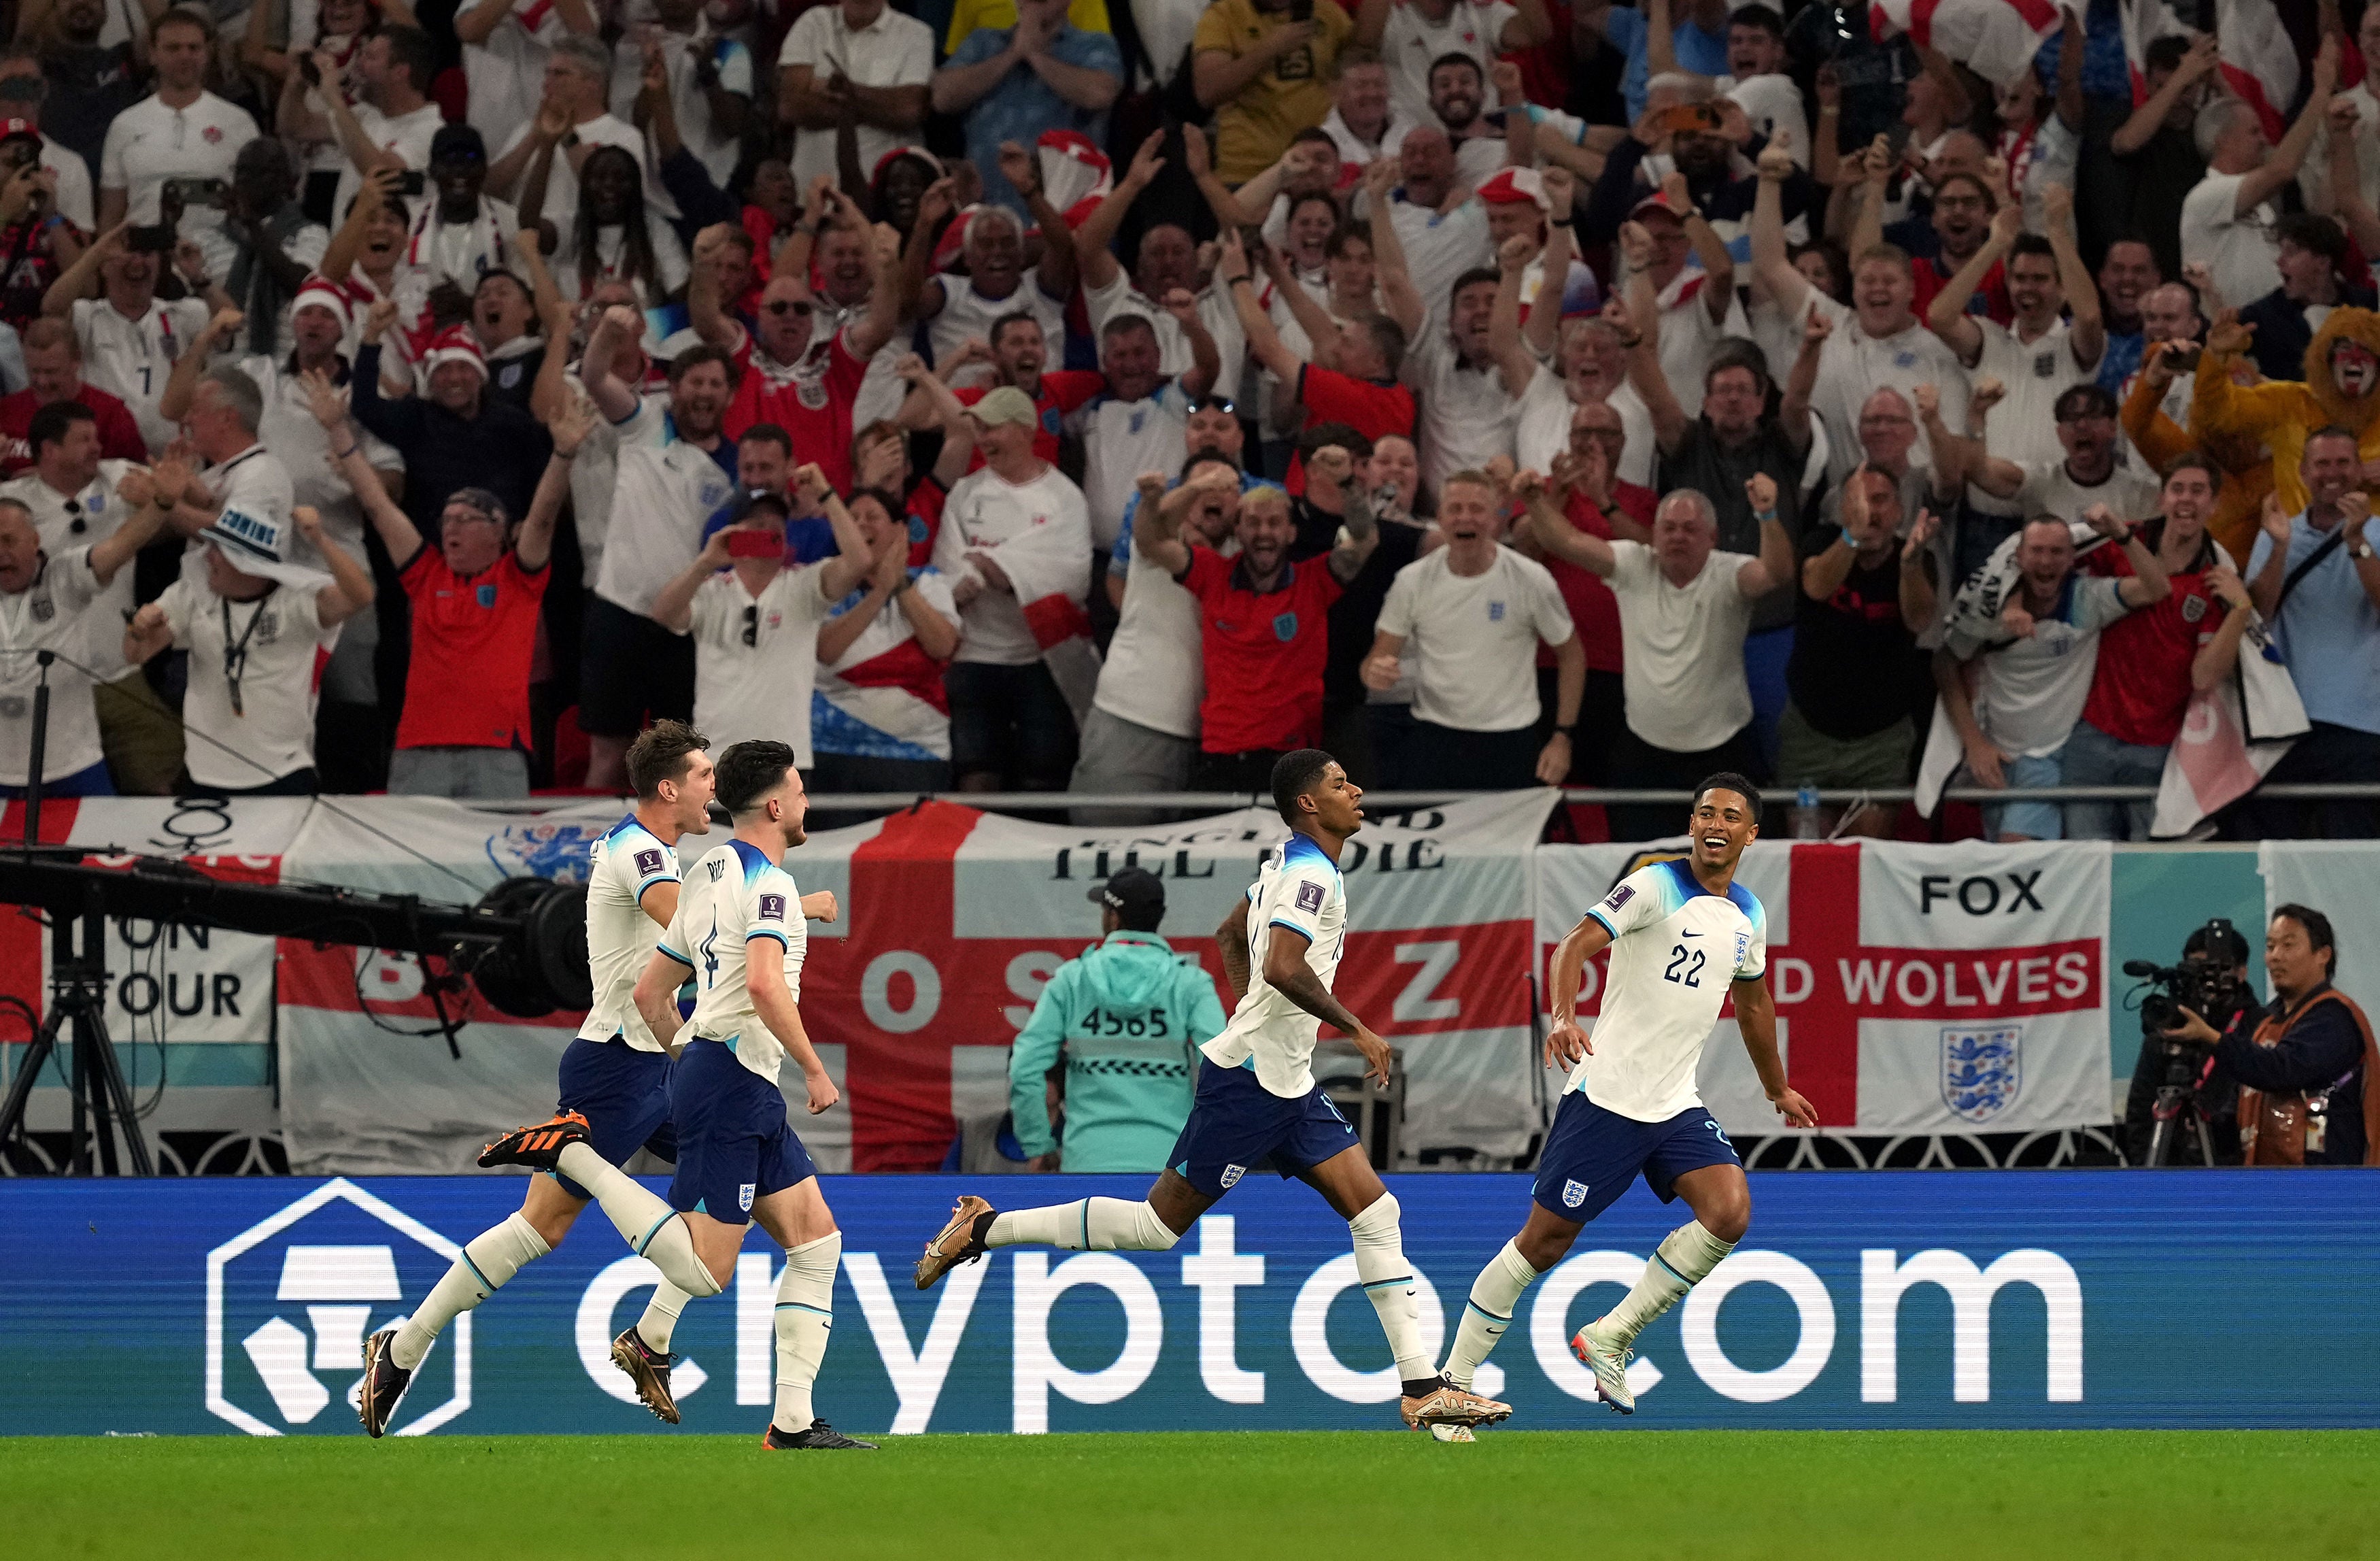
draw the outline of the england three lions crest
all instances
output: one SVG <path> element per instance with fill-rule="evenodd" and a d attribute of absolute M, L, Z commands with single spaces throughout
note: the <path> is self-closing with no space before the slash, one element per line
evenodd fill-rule
<path fill-rule="evenodd" d="M 1990 1120 L 2014 1103 L 2020 1091 L 2022 1027 L 2020 1023 L 1944 1028 L 1941 1032 L 1941 1093 L 1948 1107 L 1961 1118 L 1980 1124 Z"/>

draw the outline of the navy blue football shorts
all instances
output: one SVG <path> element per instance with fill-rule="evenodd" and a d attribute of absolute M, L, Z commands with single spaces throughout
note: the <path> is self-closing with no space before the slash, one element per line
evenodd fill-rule
<path fill-rule="evenodd" d="M 558 1101 L 561 1110 L 579 1112 L 589 1123 L 589 1145 L 600 1157 L 621 1166 L 640 1149 L 650 1149 L 657 1157 L 674 1162 L 678 1155 L 669 1093 L 671 1061 L 665 1054 L 637 1049 L 621 1040 L 600 1042 L 580 1037 L 571 1041 L 558 1067 Z M 593 1195 L 557 1172 L 555 1181 L 573 1197 L 586 1202 Z"/>
<path fill-rule="evenodd" d="M 679 1212 L 700 1212 L 730 1224 L 747 1222 L 754 1200 L 793 1187 L 817 1174 L 813 1163 L 788 1122 L 786 1098 L 777 1085 L 745 1067 L 724 1042 L 698 1038 L 686 1043 L 671 1074 L 671 1097 L 679 1151 L 669 1201 Z"/>
<path fill-rule="evenodd" d="M 1564 1221 L 1590 1221 L 1619 1198 L 1641 1173 L 1647 1186 L 1664 1203 L 1675 1200 L 1675 1179 L 1689 1172 L 1714 1165 L 1742 1165 L 1729 1138 L 1705 1107 L 1697 1105 L 1662 1122 L 1646 1123 L 1601 1108 L 1575 1089 L 1563 1094 L 1553 1127 L 1542 1150 L 1533 1196 L 1537 1203 Z"/>
<path fill-rule="evenodd" d="M 1357 1132 L 1318 1086 L 1301 1097 L 1283 1098 L 1264 1089 L 1252 1067 L 1225 1068 L 1201 1057 L 1193 1108 L 1167 1163 L 1202 1194 L 1218 1198 L 1251 1169 L 1269 1167 L 1284 1177 L 1294 1177 L 1359 1143 Z"/>

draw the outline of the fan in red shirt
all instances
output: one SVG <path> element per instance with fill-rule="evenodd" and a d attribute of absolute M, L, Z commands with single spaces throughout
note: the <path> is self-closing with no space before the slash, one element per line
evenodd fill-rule
<path fill-rule="evenodd" d="M 736 230 L 721 224 L 697 236 L 688 292 L 688 316 L 699 336 L 732 352 L 743 372 L 722 426 L 731 439 L 758 423 L 775 423 L 793 437 L 795 464 L 816 463 L 838 492 L 851 487 L 855 402 L 871 360 L 903 324 L 898 256 L 880 257 L 867 313 L 820 342 L 813 337 L 820 309 L 803 275 L 776 274 L 762 290 L 757 326 L 750 332 L 722 311 L 718 291 L 717 247 L 732 242 Z M 836 225 L 866 230 L 867 223 L 848 197 L 835 192 Z"/>
<path fill-rule="evenodd" d="M 1235 230 L 1226 230 L 1219 271 L 1225 278 L 1241 322 L 1249 357 L 1273 373 L 1306 409 L 1306 429 L 1331 422 L 1346 423 L 1372 442 L 1391 435 L 1413 438 L 1417 424 L 1414 393 L 1396 380 L 1406 344 L 1404 330 L 1383 314 L 1342 328 L 1333 353 L 1340 368 L 1325 368 L 1296 356 L 1282 341 L 1257 299 L 1248 261 Z M 1287 492 L 1298 495 L 1305 490 L 1302 457 L 1293 457 L 1287 479 Z M 1383 286 L 1391 286 L 1403 276 L 1402 256 L 1393 250 L 1382 267 Z M 1374 224 L 1376 246 L 1384 224 Z"/>
<path fill-rule="evenodd" d="M 91 409 L 96 420 L 103 458 L 117 458 L 146 463 L 150 454 L 136 421 L 122 399 L 84 383 L 80 349 L 70 324 L 62 319 L 42 318 L 27 326 L 21 342 L 30 387 L 0 398 L 0 477 L 15 477 L 35 464 L 28 435 L 34 416 L 42 407 L 59 401 L 76 401 Z"/>
<path fill-rule="evenodd" d="M 937 370 L 945 383 L 963 368 L 984 361 L 993 365 L 993 379 L 985 384 L 953 389 L 962 406 L 974 406 L 991 389 L 1003 384 L 1021 389 L 1034 403 L 1038 416 L 1034 447 L 1036 456 L 1053 464 L 1058 461 L 1062 419 L 1106 389 L 1105 375 L 1094 371 L 1045 371 L 1047 343 L 1040 323 L 1030 312 L 1017 310 L 993 321 L 989 345 L 971 339 Z M 904 427 L 933 427 L 937 418 L 928 398 L 914 394 L 902 409 Z M 978 451 L 968 470 L 972 472 L 985 463 Z"/>
<path fill-rule="evenodd" d="M 458 797 L 517 797 L 528 793 L 529 684 L 556 518 L 568 495 L 571 463 L 597 417 L 592 406 L 577 399 L 552 421 L 552 451 L 526 516 L 515 529 L 502 501 L 483 488 L 461 487 L 445 500 L 436 543 L 429 543 L 382 486 L 356 441 L 353 427 L 338 418 L 338 396 L 326 385 L 314 395 L 316 415 L 330 430 L 334 457 L 391 556 L 410 604 L 410 665 L 390 771 L 391 793 Z"/>
<path fill-rule="evenodd" d="M 2248 593 L 2228 557 L 2204 531 L 2223 478 L 2204 457 L 2185 456 L 2168 472 L 2161 493 L 2162 516 L 2144 526 L 2141 538 L 2165 567 L 2171 581 L 2167 598 L 2103 628 L 2094 677 L 2083 712 L 2062 753 L 2062 778 L 2068 786 L 2160 785 L 2168 751 L 2179 736 L 2193 692 L 2217 685 L 2231 673 L 2251 613 Z M 2064 829 L 2068 838 L 2146 840 L 2155 803 L 2066 803 Z M 2102 546 L 2082 557 L 2080 567 L 2118 579 L 2134 573 L 2121 548 Z"/>
<path fill-rule="evenodd" d="M 1240 493 L 1235 532 L 1241 551 L 1233 560 L 1180 540 L 1179 518 L 1163 515 L 1164 479 L 1152 472 L 1142 477 L 1134 545 L 1172 573 L 1199 604 L 1205 689 L 1200 707 L 1202 750 L 1190 775 L 1193 789 L 1261 793 L 1269 787 L 1271 767 L 1282 754 L 1319 740 L 1329 642 L 1328 611 L 1378 545 L 1378 534 L 1367 507 L 1349 505 L 1338 545 L 1326 556 L 1293 565 L 1288 556 L 1297 532 L 1287 493 L 1267 482 Z M 1354 467 L 1348 453 L 1334 446 L 1316 452 L 1318 481 L 1327 471 L 1343 483 Z M 1235 490 L 1239 481 L 1221 470 L 1207 470 L 1190 483 Z"/>

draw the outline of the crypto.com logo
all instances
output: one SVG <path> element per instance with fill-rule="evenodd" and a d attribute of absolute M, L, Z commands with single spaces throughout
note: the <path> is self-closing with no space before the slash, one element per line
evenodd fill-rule
<path fill-rule="evenodd" d="M 462 1251 L 456 1244 L 343 1177 L 325 1184 L 210 1251 L 207 1261 L 205 1400 L 209 1411 L 253 1435 L 281 1435 L 314 1421 L 340 1396 L 352 1409 L 365 1336 L 404 1317 L 402 1307 L 375 1321 L 375 1314 L 404 1299 L 403 1268 L 415 1270 L 420 1295 Z M 466 1311 L 448 1329 L 454 1385 L 446 1401 L 409 1418 L 394 1434 L 420 1435 L 463 1414 L 470 1405 L 470 1315 Z M 237 1345 L 268 1398 L 270 1416 L 235 1404 L 225 1391 L 226 1276 L 240 1294 Z M 318 1241 L 280 1241 L 284 1233 L 311 1218 Z M 407 1246 L 359 1238 L 393 1232 L 406 1238 Z M 260 1310 L 273 1314 L 252 1328 L 248 1322 Z M 267 1277 L 277 1255 L 277 1283 Z"/>

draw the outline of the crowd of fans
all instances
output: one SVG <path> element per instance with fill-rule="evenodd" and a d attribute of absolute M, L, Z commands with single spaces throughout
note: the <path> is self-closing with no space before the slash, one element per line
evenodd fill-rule
<path fill-rule="evenodd" d="M 623 787 L 626 745 L 653 718 L 790 744 L 819 790 L 1257 790 L 1281 751 L 1320 742 L 1368 787 L 1682 787 L 1718 768 L 1828 789 L 1904 787 L 1935 739 L 1976 785 L 2155 784 L 2192 703 L 2251 656 L 2284 661 L 2311 723 L 2272 780 L 2380 778 L 2380 567 L 2364 530 L 2379 470 L 2380 8 L 2322 0 L 2292 103 L 2236 96 L 2192 0 L 2070 0 L 2028 67 L 1991 81 L 1850 5 L 1654 0 L 261 0 L 250 6 L 21 0 L 0 92 L 0 784 L 24 784 L 35 681 L 54 691 L 44 778 L 52 792 L 525 794 L 532 786 Z M 2015 800 L 1985 812 L 1998 838 L 2143 836 L 2147 807 Z M 2227 818 L 2239 833 L 2379 833 L 2370 804 L 2257 805 Z M 1616 837 L 1662 833 L 1671 811 L 1616 809 Z M 1828 825 L 1882 834 L 1894 812 L 1870 805 Z"/>

